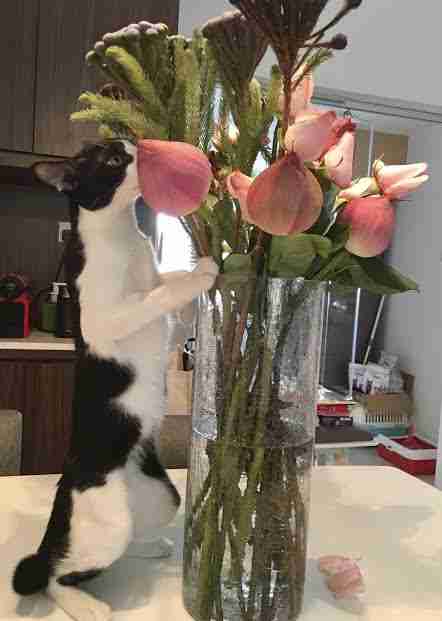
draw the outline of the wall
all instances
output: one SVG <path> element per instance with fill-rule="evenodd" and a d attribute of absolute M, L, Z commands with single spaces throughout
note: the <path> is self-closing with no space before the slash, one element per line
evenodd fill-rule
<path fill-rule="evenodd" d="M 319 69 L 317 82 L 318 86 L 351 92 L 438 106 L 442 106 L 442 80 L 433 79 L 437 53 L 435 43 L 440 37 L 440 24 L 442 20 L 442 2 L 428 0 L 418 3 L 407 0 L 364 0 L 360 8 L 349 15 L 337 28 L 348 36 L 350 44 L 347 50 L 336 53 L 336 58 Z M 227 0 L 207 0 L 203 3 L 192 0 L 180 0 L 179 31 L 187 35 L 209 18 L 233 8 Z M 331 0 L 323 16 L 323 20 L 335 14 L 338 7 L 342 6 L 343 0 Z M 274 60 L 268 54 L 263 62 L 262 74 L 267 76 L 267 70 Z"/>
<path fill-rule="evenodd" d="M 420 284 L 421 290 L 420 294 L 407 293 L 392 297 L 387 306 L 384 326 L 385 348 L 400 355 L 404 370 L 416 375 L 415 391 L 417 432 L 433 440 L 437 440 L 441 408 L 441 348 L 442 338 L 441 241 L 442 211 L 441 207 L 442 179 L 440 172 L 442 168 L 442 129 L 432 126 L 411 132 L 409 141 L 408 162 L 426 161 L 430 164 L 431 179 L 422 189 L 398 206 L 396 232 L 390 255 L 390 262 L 406 274 L 411 275 Z"/>
<path fill-rule="evenodd" d="M 0 272 L 15 271 L 29 275 L 34 292 L 46 286 L 54 279 L 56 270 L 64 246 L 58 242 L 58 221 L 69 221 L 68 201 L 64 196 L 47 190 L 35 190 L 27 188 L 10 188 L 2 186 L 0 192 Z"/>

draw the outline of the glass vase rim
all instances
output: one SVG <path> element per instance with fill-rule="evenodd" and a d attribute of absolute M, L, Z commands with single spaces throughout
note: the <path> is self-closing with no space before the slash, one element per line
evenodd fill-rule
<path fill-rule="evenodd" d="M 220 273 L 217 277 L 214 286 L 215 287 L 220 284 L 235 282 L 249 282 L 253 280 L 261 281 L 266 280 L 270 282 L 290 282 L 302 284 L 308 286 L 326 287 L 331 281 L 326 280 L 320 280 L 308 279 L 301 276 L 293 277 L 274 276 L 268 275 L 268 276 L 253 274 L 249 272 L 236 271 L 238 272 Z"/>

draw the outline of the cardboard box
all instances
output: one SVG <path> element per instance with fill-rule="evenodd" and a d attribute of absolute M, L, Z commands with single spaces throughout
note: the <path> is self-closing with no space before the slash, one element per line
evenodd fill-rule
<path fill-rule="evenodd" d="M 379 422 L 394 422 L 394 419 L 401 420 L 404 415 L 409 419 L 413 414 L 413 402 L 412 398 L 414 385 L 414 376 L 401 372 L 404 383 L 405 393 L 381 393 L 368 395 L 357 393 L 353 393 L 353 398 L 363 405 L 366 410 L 368 415 L 379 417 Z"/>

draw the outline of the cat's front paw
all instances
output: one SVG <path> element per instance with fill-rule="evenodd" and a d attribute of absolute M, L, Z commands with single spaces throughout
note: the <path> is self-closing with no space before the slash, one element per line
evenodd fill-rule
<path fill-rule="evenodd" d="M 197 265 L 193 271 L 194 274 L 202 275 L 207 276 L 210 281 L 209 289 L 213 285 L 218 274 L 219 270 L 218 266 L 214 260 L 210 257 L 203 257 L 199 259 L 199 260 Z"/>

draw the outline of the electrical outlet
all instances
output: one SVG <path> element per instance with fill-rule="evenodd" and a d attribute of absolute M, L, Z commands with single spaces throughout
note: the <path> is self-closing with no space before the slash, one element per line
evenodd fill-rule
<path fill-rule="evenodd" d="M 71 230 L 71 223 L 69 222 L 58 222 L 58 242 L 61 243 L 65 242 L 67 237 L 66 231 L 67 232 Z"/>

